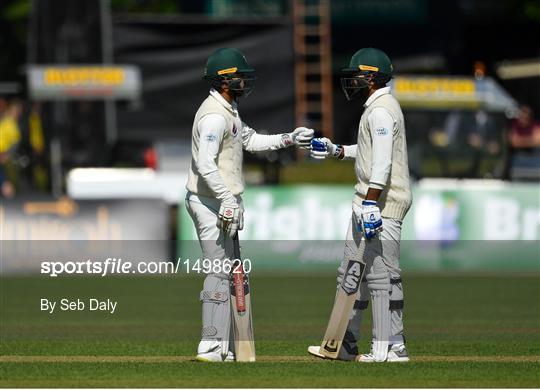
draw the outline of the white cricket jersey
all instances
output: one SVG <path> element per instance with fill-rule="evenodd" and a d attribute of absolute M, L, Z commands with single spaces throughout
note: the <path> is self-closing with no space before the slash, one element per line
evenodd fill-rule
<path fill-rule="evenodd" d="M 383 190 L 378 201 L 382 216 L 386 218 L 393 218 L 401 221 L 405 216 L 412 202 L 412 195 L 410 187 L 406 138 L 404 120 L 402 112 L 398 102 L 390 93 L 390 88 L 386 87 L 378 90 L 369 97 L 365 104 L 365 109 L 360 120 L 357 143 L 355 169 L 357 177 L 356 193 L 354 201 L 359 205 L 363 201 L 370 187 Z M 352 155 L 353 148 L 345 148 L 345 155 Z"/>
<path fill-rule="evenodd" d="M 200 106 L 195 116 L 192 132 L 192 160 L 186 188 L 192 193 L 216 198 L 221 201 L 230 200 L 235 196 L 241 194 L 244 189 L 244 182 L 242 173 L 243 149 L 250 151 L 261 151 L 278 149 L 290 145 L 290 137 L 284 137 L 280 134 L 276 135 L 264 135 L 258 134 L 241 120 L 236 102 L 228 103 L 216 90 L 212 89 L 209 96 Z"/>

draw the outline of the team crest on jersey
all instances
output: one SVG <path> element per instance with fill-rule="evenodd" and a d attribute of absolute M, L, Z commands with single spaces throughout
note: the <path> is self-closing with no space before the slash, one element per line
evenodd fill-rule
<path fill-rule="evenodd" d="M 236 124 L 233 124 L 232 132 L 233 136 L 236 136 L 238 132 L 238 128 L 237 130 Z"/>

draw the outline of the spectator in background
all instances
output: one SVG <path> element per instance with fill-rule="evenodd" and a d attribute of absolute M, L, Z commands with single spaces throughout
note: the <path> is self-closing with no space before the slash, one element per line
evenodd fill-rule
<path fill-rule="evenodd" d="M 29 136 L 29 150 L 31 165 L 31 180 L 34 188 L 42 192 L 46 191 L 48 187 L 48 172 L 46 166 L 46 150 L 45 139 L 41 117 L 41 107 L 39 103 L 33 103 L 31 109 L 28 119 Z"/>
<path fill-rule="evenodd" d="M 5 112 L 7 108 L 8 104 L 7 105 L 7 100 L 3 97 L 0 96 L 0 119 L 1 119 Z"/>
<path fill-rule="evenodd" d="M 486 159 L 495 157 L 501 152 L 502 135 L 498 130 L 494 117 L 482 108 L 477 110 L 455 110 L 449 111 L 441 127 L 434 127 L 430 129 L 429 138 L 431 145 L 436 148 L 436 157 L 441 167 L 441 176 L 450 177 L 457 175 L 461 177 L 482 177 L 493 172 L 486 172 L 482 165 Z M 458 160 L 460 164 L 456 164 Z"/>
<path fill-rule="evenodd" d="M 485 110 L 479 109 L 472 114 L 472 126 L 468 134 L 467 143 L 471 150 L 471 157 L 472 161 L 468 176 L 475 177 L 490 177 L 495 173 L 491 170 L 487 171 L 481 165 L 490 158 L 500 158 L 500 153 L 502 149 L 503 134 L 498 130 L 496 121 L 494 119 L 493 115 L 488 114 Z M 499 169 L 504 169 L 504 166 Z"/>
<path fill-rule="evenodd" d="M 513 122 L 509 135 L 509 144 L 514 151 L 521 151 L 525 150 L 529 151 L 535 148 L 540 148 L 540 123 L 535 121 L 532 109 L 528 106 L 525 105 L 520 107 L 517 117 Z"/>
<path fill-rule="evenodd" d="M 520 107 L 517 117 L 513 122 L 508 136 L 509 146 L 509 161 L 507 173 L 505 176 L 513 179 L 534 180 L 540 179 L 540 123 L 535 121 L 532 109 L 525 105 Z"/>
<path fill-rule="evenodd" d="M 14 196 L 17 179 L 17 171 L 14 162 L 15 152 L 21 140 L 21 134 L 18 122 L 22 111 L 22 105 L 20 101 L 15 99 L 8 104 L 0 119 L 0 194 L 6 198 L 11 198 Z"/>

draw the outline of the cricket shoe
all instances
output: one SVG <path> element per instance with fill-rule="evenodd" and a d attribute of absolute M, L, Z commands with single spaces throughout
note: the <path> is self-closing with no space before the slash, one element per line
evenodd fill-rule
<path fill-rule="evenodd" d="M 389 347 L 389 351 L 385 362 L 407 362 L 410 360 L 406 349 L 405 344 L 394 344 Z M 369 363 L 375 362 L 374 356 L 372 352 L 366 354 L 362 354 L 357 357 L 355 361 Z"/>
<path fill-rule="evenodd" d="M 202 340 L 199 344 L 198 349 L 198 353 L 195 360 L 202 362 L 228 362 L 235 361 L 235 355 L 230 351 L 228 351 L 227 355 L 224 357 L 221 352 L 221 342 L 216 340 Z"/>
<path fill-rule="evenodd" d="M 209 353 L 198 354 L 196 357 L 196 360 L 202 362 L 231 362 L 235 361 L 235 357 L 233 353 L 229 351 L 224 360 L 223 357 L 220 353 L 211 352 Z"/>
<path fill-rule="evenodd" d="M 353 361 L 357 358 L 357 354 L 352 354 L 345 350 L 345 348 L 341 348 L 337 358 L 337 360 L 349 361 Z M 319 358 L 326 359 L 330 359 L 320 353 L 320 346 L 316 345 L 317 346 L 309 346 L 308 349 L 308 353 Z"/>

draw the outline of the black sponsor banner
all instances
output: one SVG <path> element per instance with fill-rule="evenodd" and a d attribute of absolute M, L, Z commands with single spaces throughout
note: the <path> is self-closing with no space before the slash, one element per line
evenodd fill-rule
<path fill-rule="evenodd" d="M 117 113 L 120 139 L 141 139 L 170 137 L 190 139 L 194 115 L 198 107 L 208 95 L 209 85 L 202 77 L 208 56 L 217 49 L 223 47 L 234 47 L 240 49 L 254 68 L 258 77 L 252 95 L 240 102 L 242 119 L 256 129 L 277 133 L 289 131 L 294 127 L 294 62 L 292 38 L 292 26 L 288 24 L 246 24 L 229 22 L 215 23 L 193 23 L 188 20 L 184 23 L 174 23 L 131 21 L 116 18 L 114 25 L 114 53 L 116 62 L 136 65 L 141 71 L 143 84 L 142 99 L 137 107 L 119 105 Z"/>

